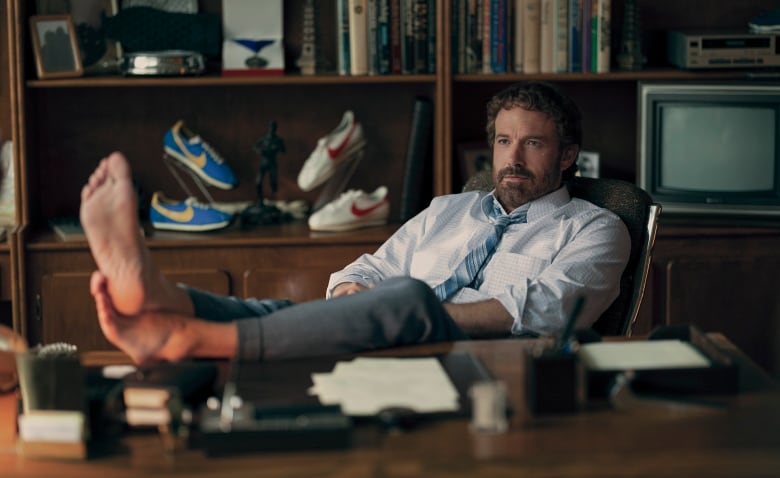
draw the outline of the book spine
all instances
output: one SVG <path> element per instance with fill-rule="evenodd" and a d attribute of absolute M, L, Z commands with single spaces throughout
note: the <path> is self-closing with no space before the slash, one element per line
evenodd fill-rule
<path fill-rule="evenodd" d="M 414 56 L 414 73 L 426 73 L 428 64 L 428 14 L 427 10 L 428 4 L 428 0 L 415 0 L 413 4 L 413 31 L 414 41 L 413 46 Z"/>
<path fill-rule="evenodd" d="M 368 28 L 366 11 L 367 7 L 367 0 L 349 0 L 350 9 L 349 12 L 350 54 L 350 71 L 352 75 L 364 75 L 368 74 L 368 63 L 367 30 Z"/>
<path fill-rule="evenodd" d="M 458 38 L 458 58 L 457 62 L 458 68 L 458 73 L 467 73 L 467 64 L 466 53 L 469 45 L 468 40 L 470 37 L 467 21 L 468 11 L 468 0 L 456 0 L 458 3 L 458 26 L 457 30 Z"/>
<path fill-rule="evenodd" d="M 482 5 L 481 18 L 482 32 L 481 39 L 482 37 L 481 72 L 487 74 L 492 73 L 491 52 L 492 33 L 491 30 L 492 25 L 491 20 L 491 15 L 493 0 L 484 0 L 479 3 Z"/>
<path fill-rule="evenodd" d="M 553 29 L 554 27 L 553 39 L 554 37 L 554 71 L 557 73 L 563 73 L 567 71 L 568 67 L 568 25 L 569 19 L 568 8 L 569 0 L 554 0 L 554 11 L 555 15 Z"/>
<path fill-rule="evenodd" d="M 522 73 L 524 70 L 524 59 L 523 55 L 524 45 L 524 34 L 523 30 L 525 6 L 524 0 L 514 0 L 514 6 L 512 12 L 512 21 L 513 29 L 512 33 L 513 49 L 513 59 L 512 70 L 517 73 Z"/>
<path fill-rule="evenodd" d="M 401 25 L 402 31 L 402 73 L 409 74 L 414 73 L 414 4 L 417 0 L 401 0 L 401 7 L 402 21 Z"/>
<path fill-rule="evenodd" d="M 336 0 L 337 26 L 338 70 L 339 75 L 349 75 L 351 71 L 350 64 L 349 19 L 349 0 Z"/>
<path fill-rule="evenodd" d="M 390 0 L 377 0 L 377 74 L 389 74 L 391 71 L 391 66 L 390 13 Z"/>
<path fill-rule="evenodd" d="M 366 12 L 367 32 L 366 36 L 368 63 L 368 74 L 375 75 L 378 73 L 378 46 L 377 42 L 378 36 L 377 28 L 378 20 L 377 4 L 378 0 L 366 0 Z"/>
<path fill-rule="evenodd" d="M 400 0 L 390 0 L 390 36 L 391 68 L 391 72 L 394 74 L 402 74 L 402 69 L 401 44 L 402 40 L 401 33 L 401 11 Z"/>
<path fill-rule="evenodd" d="M 491 11 L 491 69 L 493 73 L 507 73 L 507 0 L 492 0 Z"/>
<path fill-rule="evenodd" d="M 428 18 L 427 43 L 427 64 L 426 73 L 436 73 L 437 50 L 436 48 L 437 36 L 437 19 L 436 0 L 427 0 L 427 14 Z"/>
<path fill-rule="evenodd" d="M 591 39 L 592 17 L 592 0 L 582 0 L 582 14 L 581 49 L 581 72 L 590 72 L 591 56 Z"/>
<path fill-rule="evenodd" d="M 482 59 L 482 41 L 480 36 L 482 31 L 479 18 L 477 14 L 477 4 L 479 0 L 463 0 L 464 6 L 464 26 L 463 31 L 465 32 L 464 41 L 464 60 L 463 73 L 475 73 L 482 69 L 482 65 L 478 64 L 481 57 Z"/>
<path fill-rule="evenodd" d="M 569 22 L 568 26 L 569 30 L 568 41 L 568 72 L 578 72 L 582 69 L 581 61 L 582 9 L 582 0 L 569 0 Z"/>
<path fill-rule="evenodd" d="M 553 34 L 554 11 L 553 13 L 554 0 L 541 0 L 540 7 L 540 73 L 554 73 L 553 50 L 554 41 Z"/>
<path fill-rule="evenodd" d="M 523 73 L 534 74 L 540 72 L 540 25 L 541 18 L 540 16 L 541 4 L 540 0 L 523 0 L 524 5 L 523 24 L 523 35 L 524 39 L 523 46 Z"/>
<path fill-rule="evenodd" d="M 409 135 L 401 199 L 401 209 L 400 216 L 401 222 L 407 221 L 419 212 L 423 206 L 420 195 L 425 164 L 430 162 L 433 109 L 432 102 L 426 98 L 417 98 L 414 105 Z"/>
<path fill-rule="evenodd" d="M 611 49 L 611 0 L 598 0 L 599 8 L 598 12 L 599 18 L 598 43 L 598 58 L 595 71 L 598 73 L 605 73 L 610 71 Z"/>
<path fill-rule="evenodd" d="M 590 37 L 590 59 L 589 72 L 596 72 L 598 63 L 598 42 L 599 18 L 598 14 L 599 4 L 599 0 L 591 0 L 591 12 Z"/>

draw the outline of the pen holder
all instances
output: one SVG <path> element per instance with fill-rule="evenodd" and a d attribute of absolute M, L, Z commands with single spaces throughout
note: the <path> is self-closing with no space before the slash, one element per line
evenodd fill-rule
<path fill-rule="evenodd" d="M 86 406 L 85 397 L 85 377 L 84 370 L 77 356 L 44 356 L 31 352 L 16 354 L 16 359 L 24 414 L 37 410 L 69 410 L 83 412 Z"/>
<path fill-rule="evenodd" d="M 557 350 L 546 350 L 534 355 L 530 354 L 526 357 L 526 386 L 527 402 L 529 410 L 532 414 L 559 413 L 575 412 L 581 408 L 585 400 L 585 391 L 584 370 L 577 358 L 576 353 Z"/>

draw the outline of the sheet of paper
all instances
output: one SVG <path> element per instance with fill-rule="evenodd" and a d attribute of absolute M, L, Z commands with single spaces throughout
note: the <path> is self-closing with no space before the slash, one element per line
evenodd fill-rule
<path fill-rule="evenodd" d="M 420 413 L 447 412 L 458 410 L 458 393 L 439 361 L 435 358 L 378 358 L 360 357 L 351 361 L 337 363 L 332 372 L 312 374 L 313 387 L 308 392 L 313 395 L 317 395 L 322 404 L 340 404 L 345 414 L 356 416 L 373 415 L 388 407 L 408 407 Z"/>
<path fill-rule="evenodd" d="M 647 341 L 609 342 L 588 343 L 581 346 L 578 355 L 588 370 L 633 370 L 671 368 L 696 368 L 707 367 L 712 364 L 705 356 L 689 343 L 678 340 L 651 340 Z"/>

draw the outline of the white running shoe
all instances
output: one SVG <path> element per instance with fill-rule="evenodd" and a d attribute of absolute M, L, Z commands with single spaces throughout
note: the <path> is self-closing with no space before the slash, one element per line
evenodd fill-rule
<path fill-rule="evenodd" d="M 318 140 L 316 147 L 304 163 L 297 180 L 299 187 L 304 191 L 310 191 L 330 179 L 337 170 L 351 158 L 355 157 L 355 153 L 366 145 L 361 124 L 356 121 L 352 111 L 348 110 L 344 114 L 340 123 L 332 132 Z"/>
<path fill-rule="evenodd" d="M 389 190 L 384 186 L 380 186 L 369 195 L 361 190 L 349 190 L 310 216 L 308 221 L 311 231 L 346 231 L 366 227 L 386 224 L 389 214 L 390 207 L 387 195 Z"/>

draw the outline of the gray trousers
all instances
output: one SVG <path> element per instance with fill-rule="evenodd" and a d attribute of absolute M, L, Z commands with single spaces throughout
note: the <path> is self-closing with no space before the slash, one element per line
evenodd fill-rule
<path fill-rule="evenodd" d="M 457 340 L 465 340 L 469 338 L 453 321 L 428 285 L 416 279 L 399 277 L 387 280 L 368 290 L 351 295 L 296 304 L 286 300 L 259 300 L 220 296 L 188 287 L 197 317 L 212 321 L 237 321 L 239 346 L 238 355 L 242 360 L 267 360 L 350 353 L 396 346 Z"/>

